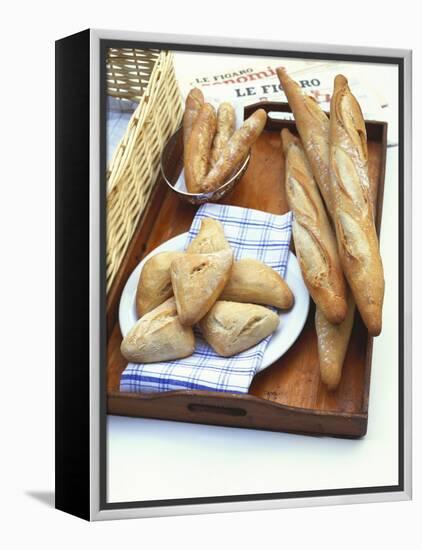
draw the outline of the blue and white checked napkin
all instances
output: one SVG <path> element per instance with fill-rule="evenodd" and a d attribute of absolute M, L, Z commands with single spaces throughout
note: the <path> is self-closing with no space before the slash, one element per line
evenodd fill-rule
<path fill-rule="evenodd" d="M 121 375 L 120 390 L 124 392 L 158 392 L 176 390 L 202 390 L 247 393 L 253 377 L 262 362 L 263 356 L 271 336 L 266 338 L 254 347 L 229 358 L 220 357 L 202 338 L 198 328 L 195 332 L 196 340 L 196 348 L 194 354 L 186 358 L 167 362 L 143 364 L 129 364 Z M 291 212 L 284 215 L 275 215 L 247 208 L 207 203 L 198 209 L 187 237 L 186 247 L 198 233 L 202 219 L 206 217 L 217 219 L 223 224 L 225 236 L 233 249 L 235 259 L 250 258 L 262 261 L 276 270 L 284 277 L 288 259 L 291 235 L 292 216 Z"/>

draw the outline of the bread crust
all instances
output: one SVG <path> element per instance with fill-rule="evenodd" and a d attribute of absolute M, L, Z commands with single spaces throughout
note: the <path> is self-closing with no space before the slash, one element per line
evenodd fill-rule
<path fill-rule="evenodd" d="M 193 88 L 189 93 L 186 98 L 185 105 L 185 109 L 183 119 L 183 135 L 184 147 L 186 147 L 190 137 L 192 130 L 194 124 L 204 103 L 204 97 L 202 91 L 198 88 Z"/>
<path fill-rule="evenodd" d="M 156 308 L 140 318 L 121 342 L 121 352 L 126 360 L 138 363 L 146 363 L 172 360 L 190 356 L 195 350 L 195 340 L 192 328 L 182 326 L 177 315 L 175 299 L 172 297 Z"/>
<path fill-rule="evenodd" d="M 374 221 L 374 212 L 368 170 L 367 138 L 364 119 L 359 105 L 349 89 L 347 79 L 342 75 L 336 75 L 330 113 L 330 173 L 332 189 L 332 196 L 335 214 L 335 226 L 339 252 L 342 265 L 358 309 L 370 335 L 377 336 L 382 330 L 382 309 L 384 293 L 384 278 L 382 261 L 379 250 L 379 244 Z"/>
<path fill-rule="evenodd" d="M 277 75 L 289 102 L 301 140 L 314 176 L 325 203 L 330 216 L 334 216 L 331 196 L 331 189 L 329 163 L 329 119 L 315 99 L 311 96 L 303 93 L 299 85 L 291 78 L 283 67 L 276 69 Z"/>
<path fill-rule="evenodd" d="M 259 305 L 232 302 L 228 301 L 218 301 L 200 323 L 202 334 L 211 347 L 221 356 L 228 357 L 249 349 L 274 332 L 279 325 L 279 318 L 277 314 L 269 309 Z"/>
<path fill-rule="evenodd" d="M 141 317 L 161 304 L 173 295 L 170 273 L 170 266 L 173 260 L 183 255 L 184 252 L 169 251 L 156 254 L 149 259 L 143 266 L 138 282 L 136 296 L 136 308 L 138 317 Z"/>
<path fill-rule="evenodd" d="M 349 291 L 347 302 L 347 311 L 346 316 L 342 323 L 336 325 L 331 323 L 327 320 L 319 307 L 316 307 L 315 318 L 315 326 L 317 335 L 318 351 L 321 380 L 327 387 L 328 390 L 332 391 L 336 390 L 341 380 L 343 365 L 352 331 L 355 311 L 355 303 Z"/>
<path fill-rule="evenodd" d="M 234 106 L 228 102 L 224 102 L 219 105 L 217 116 L 217 128 L 212 147 L 210 161 L 211 166 L 214 166 L 220 157 L 225 146 L 235 131 L 236 120 Z"/>
<path fill-rule="evenodd" d="M 273 306 L 285 310 L 289 309 L 293 306 L 294 300 L 293 294 L 287 284 L 277 271 L 258 260 L 245 258 L 234 262 L 229 280 L 222 292 L 220 299 L 229 301 Z"/>
<path fill-rule="evenodd" d="M 211 253 L 226 249 L 231 249 L 231 248 L 225 237 L 222 223 L 212 218 L 202 218 L 200 229 L 197 235 L 191 242 L 187 249 L 187 252 L 192 253 Z"/>
<path fill-rule="evenodd" d="M 209 254 L 193 254 L 189 253 L 182 257 L 176 259 L 172 262 L 170 270 L 173 290 L 180 322 L 184 325 L 190 326 L 198 322 L 210 309 L 218 298 L 227 282 L 230 275 L 233 259 L 233 250 L 223 250 Z"/>
<path fill-rule="evenodd" d="M 300 140 L 285 128 L 281 132 L 285 159 L 285 182 L 287 199 L 294 216 L 292 231 L 297 256 L 306 285 L 314 301 L 329 321 L 335 324 L 341 323 L 345 318 L 347 309 L 346 298 L 346 289 L 335 236 Z"/>
<path fill-rule="evenodd" d="M 216 128 L 216 115 L 214 107 L 208 103 L 204 103 L 195 121 L 184 151 L 184 170 L 186 186 L 189 192 L 197 194 L 202 192 L 202 185 L 207 173 L 209 169 L 209 165 L 211 148 Z"/>
<path fill-rule="evenodd" d="M 240 128 L 236 130 L 223 149 L 217 162 L 211 169 L 204 180 L 201 187 L 203 192 L 210 192 L 215 190 L 222 186 L 230 177 L 238 166 L 246 157 L 250 149 L 264 129 L 267 117 L 266 112 L 262 109 L 258 109 L 246 120 Z"/>

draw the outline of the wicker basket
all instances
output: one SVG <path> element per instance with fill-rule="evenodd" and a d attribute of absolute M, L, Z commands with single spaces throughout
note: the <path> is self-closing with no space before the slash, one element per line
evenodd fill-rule
<path fill-rule="evenodd" d="M 129 122 L 126 132 L 115 151 L 107 172 L 107 291 L 109 290 L 117 273 L 139 220 L 147 204 L 159 171 L 159 164 L 161 152 L 167 140 L 180 124 L 182 116 L 182 104 L 180 92 L 175 76 L 171 52 L 154 50 L 112 49 L 108 53 L 107 68 L 108 94 L 123 100 L 139 100 L 139 104 Z"/>

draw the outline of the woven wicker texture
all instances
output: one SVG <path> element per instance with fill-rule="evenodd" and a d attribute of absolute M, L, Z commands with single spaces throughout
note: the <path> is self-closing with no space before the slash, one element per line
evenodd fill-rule
<path fill-rule="evenodd" d="M 171 52 L 148 52 L 142 56 L 142 50 L 125 50 L 112 50 L 114 67 L 116 59 L 125 60 L 119 66 L 119 79 L 123 82 L 122 70 L 128 66 L 127 82 L 131 82 L 131 90 L 137 89 L 142 91 L 139 104 L 130 120 L 125 134 L 117 147 L 109 166 L 107 174 L 107 291 L 109 290 L 117 273 L 139 220 L 147 204 L 158 175 L 161 152 L 167 140 L 180 125 L 183 112 L 180 92 L 175 76 L 172 56 Z M 142 58 L 142 71 L 135 74 L 133 67 Z M 127 99 L 129 87 L 123 88 L 124 94 L 121 99 Z M 131 62 L 129 51 L 134 52 Z M 147 75 L 147 62 L 150 71 Z M 110 78 L 108 82 L 115 82 Z M 116 85 L 111 91 L 116 90 Z"/>
<path fill-rule="evenodd" d="M 147 49 L 143 50 L 123 48 L 121 49 L 109 48 L 107 54 L 107 91 L 108 95 L 121 99 L 140 100 L 144 92 L 148 85 L 152 71 L 156 62 L 160 56 L 160 50 Z"/>

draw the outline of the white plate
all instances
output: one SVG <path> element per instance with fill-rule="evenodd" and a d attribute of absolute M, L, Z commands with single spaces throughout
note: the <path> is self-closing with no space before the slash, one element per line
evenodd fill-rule
<path fill-rule="evenodd" d="M 295 297 L 295 302 L 293 308 L 286 312 L 279 311 L 280 325 L 273 335 L 265 351 L 262 364 L 259 370 L 266 368 L 282 356 L 293 344 L 301 332 L 307 318 L 309 307 L 309 294 L 302 277 L 298 263 L 294 254 L 290 251 L 285 279 Z M 143 266 L 147 260 L 157 253 L 168 251 L 183 251 L 188 233 L 183 233 L 167 241 L 156 248 L 141 261 L 130 276 L 123 290 L 119 307 L 119 322 L 121 331 L 124 337 L 137 321 L 135 300 L 138 281 Z"/>

